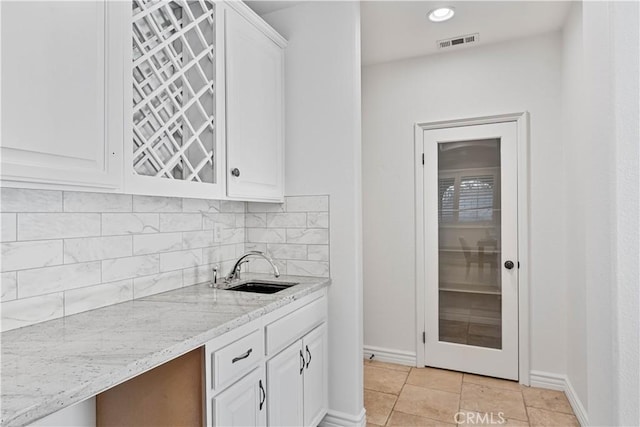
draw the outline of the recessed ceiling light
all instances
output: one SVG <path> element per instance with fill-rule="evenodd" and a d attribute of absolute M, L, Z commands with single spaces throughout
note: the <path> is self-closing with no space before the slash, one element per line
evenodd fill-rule
<path fill-rule="evenodd" d="M 429 12 L 428 17 L 432 22 L 443 22 L 448 20 L 452 18 L 455 13 L 454 8 L 450 7 L 442 7 L 433 10 Z"/>

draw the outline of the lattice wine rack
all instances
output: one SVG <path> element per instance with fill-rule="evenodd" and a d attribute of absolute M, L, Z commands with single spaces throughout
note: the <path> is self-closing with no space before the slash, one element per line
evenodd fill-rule
<path fill-rule="evenodd" d="M 156 0 L 134 0 L 132 32 L 133 42 L 133 107 L 134 172 L 141 175 L 200 182 L 214 183 L 215 129 L 215 5 L 211 0 L 178 1 Z"/>

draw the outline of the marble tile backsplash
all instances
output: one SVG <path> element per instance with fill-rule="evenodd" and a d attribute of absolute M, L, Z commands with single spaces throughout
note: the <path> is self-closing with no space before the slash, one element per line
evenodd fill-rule
<path fill-rule="evenodd" d="M 291 196 L 286 198 L 285 203 L 279 205 L 248 202 L 245 218 L 246 232 L 245 250 L 258 250 L 266 253 L 273 258 L 282 274 L 326 277 L 330 276 L 329 259 L 329 196 Z M 272 272 L 271 268 L 266 261 L 257 260 L 248 263 L 250 272 Z"/>
<path fill-rule="evenodd" d="M 7 330 L 210 280 L 212 266 L 219 264 L 224 269 L 245 251 L 244 227 L 246 203 L 113 194 L 2 188 L 0 201 L 2 238 L 0 265 L 2 330 Z M 215 241 L 214 225 L 222 224 L 221 240 Z"/>
<path fill-rule="evenodd" d="M 0 269 L 2 331 L 12 329 L 211 280 L 211 269 L 218 265 L 223 274 L 229 271 L 234 260 L 247 250 L 261 250 L 274 257 L 283 274 L 329 276 L 329 196 L 287 196 L 283 204 L 259 203 L 61 191 L 1 188 L 0 211 L 1 246 Z M 244 267 L 253 272 L 269 272 L 266 262 L 253 260 Z M 221 231 L 218 241 L 213 230 L 220 223 Z"/>

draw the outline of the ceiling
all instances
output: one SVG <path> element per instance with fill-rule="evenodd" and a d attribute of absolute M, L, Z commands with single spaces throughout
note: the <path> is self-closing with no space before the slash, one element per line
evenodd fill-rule
<path fill-rule="evenodd" d="M 366 65 L 431 54 L 438 52 L 436 45 L 437 40 L 475 33 L 479 33 L 479 45 L 514 39 L 557 30 L 562 27 L 570 6 L 569 1 L 368 1 L 362 1 L 361 7 L 362 51 L 362 64 Z M 456 14 L 451 20 L 440 23 L 431 23 L 426 16 L 430 10 L 446 5 L 455 7 Z M 455 47 L 450 50 L 457 49 L 464 47 Z"/>

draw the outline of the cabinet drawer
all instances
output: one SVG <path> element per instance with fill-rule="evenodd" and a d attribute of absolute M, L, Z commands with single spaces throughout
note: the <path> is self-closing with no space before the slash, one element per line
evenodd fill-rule
<path fill-rule="evenodd" d="M 217 389 L 244 375 L 256 366 L 262 359 L 264 352 L 263 335 L 261 330 L 256 330 L 250 334 L 216 351 L 212 355 L 212 365 L 213 369 L 212 388 Z"/>
<path fill-rule="evenodd" d="M 314 301 L 292 313 L 266 326 L 267 354 L 274 354 L 288 345 L 324 321 L 326 317 L 326 298 L 322 297 Z"/>

